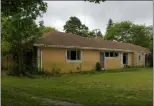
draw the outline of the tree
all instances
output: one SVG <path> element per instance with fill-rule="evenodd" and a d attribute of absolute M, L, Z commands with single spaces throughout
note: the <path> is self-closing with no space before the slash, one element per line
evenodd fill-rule
<path fill-rule="evenodd" d="M 6 45 L 7 43 L 4 42 L 8 41 L 6 42 L 11 42 L 10 48 L 11 48 L 9 53 L 11 53 L 13 57 L 13 61 L 15 65 L 16 64 L 14 67 L 15 72 L 19 75 L 20 74 L 25 74 L 26 71 L 24 70 L 25 68 L 23 57 L 24 57 L 23 54 L 25 52 L 25 48 L 29 48 L 29 46 L 26 47 L 25 45 L 30 42 L 36 39 L 40 36 L 41 36 L 41 32 L 39 31 L 39 27 L 36 25 L 35 21 L 28 17 L 22 18 L 20 18 L 20 13 L 15 15 L 12 17 L 6 19 L 8 20 L 4 23 L 8 26 L 6 28 L 4 27 L 2 35 L 2 39 L 4 43 L 3 42 L 2 47 Z M 4 50 L 6 49 L 2 48 L 2 52 L 6 51 Z M 5 33 L 6 32 L 8 33 Z"/>
<path fill-rule="evenodd" d="M 153 26 L 151 25 L 149 26 L 147 26 L 146 29 L 146 33 L 148 34 L 149 38 L 149 48 L 152 53 L 153 51 Z"/>
<path fill-rule="evenodd" d="M 97 35 L 97 36 L 102 37 L 103 36 L 100 30 L 99 32 L 98 30 Z"/>
<path fill-rule="evenodd" d="M 34 17 L 32 18 L 36 18 L 39 14 L 41 16 L 43 12 L 46 12 L 47 5 L 48 4 L 42 1 L 44 0 L 2 0 L 1 3 L 2 6 L 1 11 L 3 16 L 12 16 L 17 13 L 19 13 L 25 11 L 27 13 L 27 17 L 29 15 Z"/>
<path fill-rule="evenodd" d="M 97 3 L 104 2 L 107 0 L 83 0 L 86 1 Z"/>
<path fill-rule="evenodd" d="M 33 41 L 42 35 L 38 25 L 36 25 L 35 20 L 38 16 L 42 16 L 42 13 L 46 12 L 47 4 L 41 0 L 30 0 L 32 1 L 22 0 L 17 1 L 11 0 L 2 0 L 2 17 L 5 17 L 3 21 L 2 22 L 2 30 L 3 28 L 2 36 L 2 40 L 3 44 L 1 45 L 4 47 L 3 45 L 7 45 L 9 44 L 5 42 L 11 42 L 11 54 L 13 55 L 13 59 L 15 70 L 15 71 L 18 75 L 27 73 L 24 71 L 26 71 L 24 62 L 23 58 L 24 56 L 23 54 L 27 48 L 31 47 L 31 50 L 33 46 L 26 46 L 26 44 Z M 4 51 L 8 49 L 3 48 Z"/>
<path fill-rule="evenodd" d="M 44 21 L 40 21 L 39 24 L 40 27 L 39 28 L 41 33 L 43 34 L 47 32 L 53 32 L 58 31 L 56 29 L 48 26 L 44 26 Z"/>
<path fill-rule="evenodd" d="M 99 29 L 95 29 L 91 31 L 89 31 L 89 34 L 88 32 L 89 37 L 103 37 L 101 31 Z M 98 30 L 100 31 L 97 31 Z"/>
<path fill-rule="evenodd" d="M 64 30 L 66 33 L 71 32 L 71 33 L 86 37 L 89 36 L 87 34 L 89 29 L 88 28 L 86 25 L 82 24 L 80 20 L 76 17 L 70 17 L 69 19 L 64 26 Z"/>
<path fill-rule="evenodd" d="M 55 32 L 57 30 L 54 28 L 50 27 L 46 26 L 48 27 L 43 26 L 41 28 L 40 26 L 40 31 L 43 35 L 43 33 L 51 32 Z"/>
<path fill-rule="evenodd" d="M 96 34 L 94 30 L 90 31 L 89 31 L 88 35 L 91 37 L 96 37 Z"/>
<path fill-rule="evenodd" d="M 112 19 L 109 19 L 106 30 L 106 34 L 110 28 L 113 24 L 113 23 Z"/>
<path fill-rule="evenodd" d="M 112 25 L 107 31 L 106 35 L 105 35 L 104 39 L 109 40 L 115 40 L 122 41 L 127 43 L 131 43 L 145 47 L 149 48 L 149 44 L 150 36 L 149 36 L 150 34 L 147 27 L 144 25 L 138 25 L 134 24 L 130 21 L 124 21 L 122 22 L 117 22 Z"/>
<path fill-rule="evenodd" d="M 84 37 L 88 37 L 89 28 L 85 25 L 83 25 L 85 24 L 81 25 L 81 27 L 79 31 L 79 35 L 83 36 Z"/>

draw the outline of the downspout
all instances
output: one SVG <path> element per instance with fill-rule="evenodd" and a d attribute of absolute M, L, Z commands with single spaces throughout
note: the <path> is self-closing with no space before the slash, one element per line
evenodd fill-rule
<path fill-rule="evenodd" d="M 40 61 L 40 48 L 37 48 L 37 66 L 39 70 L 40 68 L 40 64 L 41 66 Z"/>

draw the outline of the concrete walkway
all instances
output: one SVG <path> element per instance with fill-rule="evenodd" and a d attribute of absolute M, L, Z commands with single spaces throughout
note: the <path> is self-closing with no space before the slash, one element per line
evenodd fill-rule
<path fill-rule="evenodd" d="M 72 103 L 64 101 L 56 101 L 48 98 L 44 98 L 34 97 L 30 97 L 33 99 L 39 99 L 43 102 L 48 104 L 52 104 L 58 106 L 86 106 L 82 104 L 80 104 Z"/>

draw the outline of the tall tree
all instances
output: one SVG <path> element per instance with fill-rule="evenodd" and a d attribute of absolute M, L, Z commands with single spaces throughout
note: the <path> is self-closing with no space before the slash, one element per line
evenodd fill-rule
<path fill-rule="evenodd" d="M 88 37 L 88 33 L 89 29 L 86 25 L 82 24 L 84 25 L 81 25 L 79 32 L 79 36 L 80 35 L 84 37 Z"/>
<path fill-rule="evenodd" d="M 82 24 L 82 22 L 76 17 L 70 17 L 69 19 L 64 26 L 64 30 L 66 33 L 71 32 L 71 33 L 86 37 L 89 36 L 87 34 L 89 29 L 88 28 L 86 25 Z"/>
<path fill-rule="evenodd" d="M 104 36 L 102 34 L 101 31 L 98 31 L 97 34 L 97 36 L 102 37 Z"/>
<path fill-rule="evenodd" d="M 27 13 L 27 17 L 29 15 L 34 17 L 32 18 L 36 18 L 38 15 L 42 15 L 43 12 L 46 12 L 47 5 L 48 4 L 42 1 L 44 0 L 17 0 L 19 1 L 15 0 L 3 0 L 1 1 L 2 9 L 1 7 L 2 15 L 5 16 L 12 16 L 17 13 L 19 13 L 25 11 Z"/>
<path fill-rule="evenodd" d="M 110 18 L 107 25 L 106 32 L 107 33 L 110 28 L 113 24 L 113 22 L 111 18 Z"/>
<path fill-rule="evenodd" d="M 107 0 L 83 0 L 86 1 L 97 3 L 104 2 Z"/>
<path fill-rule="evenodd" d="M 107 32 L 104 38 L 104 39 L 111 40 L 116 40 L 123 41 L 123 42 L 136 44 L 141 46 L 149 48 L 150 32 L 149 32 L 147 27 L 144 25 L 138 25 L 134 24 L 130 21 L 125 21 L 121 22 L 117 22 L 112 25 Z"/>
<path fill-rule="evenodd" d="M 38 16 L 42 16 L 42 13 L 46 12 L 47 4 L 41 0 L 33 0 L 29 1 L 25 0 L 13 1 L 15 0 L 2 0 L 2 17 L 5 17 L 5 22 L 3 19 L 2 24 L 2 38 L 3 42 L 2 46 L 8 44 L 4 42 L 4 41 L 11 42 L 11 52 L 13 56 L 14 54 L 14 60 L 16 65 L 13 65 L 17 68 L 15 69 L 18 74 L 23 74 L 25 73 L 23 59 L 24 48 L 26 48 L 25 45 L 25 44 L 38 38 L 41 34 L 41 33 L 38 26 L 36 25 L 35 20 Z M 5 50 L 4 47 L 3 50 Z"/>

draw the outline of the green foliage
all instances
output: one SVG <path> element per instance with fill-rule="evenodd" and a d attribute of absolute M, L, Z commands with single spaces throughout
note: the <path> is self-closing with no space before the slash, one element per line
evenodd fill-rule
<path fill-rule="evenodd" d="M 110 27 L 114 24 L 113 23 L 112 19 L 109 19 L 106 30 L 106 32 L 109 32 Z"/>
<path fill-rule="evenodd" d="M 71 33 L 86 37 L 89 36 L 87 34 L 89 29 L 88 28 L 86 25 L 82 24 L 80 20 L 76 17 L 70 17 L 70 18 L 66 23 L 64 26 L 64 30 L 66 33 L 71 32 Z"/>
<path fill-rule="evenodd" d="M 99 32 L 98 30 L 97 35 L 98 36 L 102 37 L 103 36 L 100 30 Z"/>
<path fill-rule="evenodd" d="M 52 74 L 55 75 L 60 74 L 61 69 L 55 64 L 52 64 Z"/>
<path fill-rule="evenodd" d="M 94 30 L 90 31 L 89 31 L 88 35 L 91 37 L 96 37 L 96 34 Z"/>
<path fill-rule="evenodd" d="M 2 42 L 2 53 L 5 54 L 3 53 L 11 54 L 13 58 L 12 58 L 14 63 L 13 64 L 14 66 L 12 67 L 13 73 L 15 73 L 19 75 L 21 74 L 25 75 L 27 72 L 28 71 L 26 67 L 30 67 L 25 64 L 24 64 L 25 59 L 23 54 L 29 50 L 33 51 L 33 43 L 29 43 L 32 42 L 34 42 L 36 39 L 42 35 L 42 33 L 40 30 L 39 26 L 35 23 L 35 19 L 39 16 L 42 16 L 42 13 L 46 12 L 47 4 L 41 0 L 30 0 L 32 1 L 22 0 L 16 1 L 12 0 L 10 1 L 2 0 Z"/>
<path fill-rule="evenodd" d="M 42 21 L 39 22 L 40 27 L 39 28 L 41 33 L 43 34 L 49 32 L 55 32 L 56 30 L 57 29 L 47 26 L 42 25 L 45 23 Z"/>
<path fill-rule="evenodd" d="M 54 32 L 56 31 L 56 29 L 51 27 L 47 27 L 43 26 L 45 27 L 40 27 L 41 33 Z"/>
<path fill-rule="evenodd" d="M 96 71 L 101 71 L 102 69 L 100 62 L 97 62 L 96 65 Z"/>
<path fill-rule="evenodd" d="M 109 40 L 116 40 L 128 43 L 132 43 L 137 45 L 149 48 L 150 43 L 149 45 L 149 43 L 151 38 L 151 34 L 150 30 L 151 30 L 150 28 L 145 26 L 146 25 L 140 25 L 134 24 L 130 21 L 122 21 L 124 22 L 119 22 L 113 23 L 107 31 L 105 36 L 104 39 Z"/>
<path fill-rule="evenodd" d="M 97 3 L 104 2 L 107 0 L 83 0 L 86 1 Z"/>
<path fill-rule="evenodd" d="M 97 36 L 102 37 L 102 35 L 101 31 L 96 32 L 97 29 L 90 31 L 89 30 L 89 29 L 86 25 L 82 24 L 80 20 L 76 17 L 70 17 L 70 18 L 66 23 L 64 26 L 64 31 L 67 33 L 71 32 L 71 33 L 85 37 L 96 37 Z"/>
<path fill-rule="evenodd" d="M 3 16 L 12 16 L 17 13 L 22 13 L 28 15 L 26 16 L 30 16 L 34 19 L 36 19 L 37 16 L 41 16 L 42 14 L 42 13 L 46 12 L 47 7 L 47 3 L 46 3 L 41 0 L 27 0 L 29 1 L 25 0 L 17 0 L 19 1 L 13 0 L 8 0 L 10 1 L 6 0 L 2 0 L 1 2 L 2 8 L 1 7 L 2 15 Z"/>
<path fill-rule="evenodd" d="M 101 32 L 101 31 L 96 32 L 96 29 L 95 29 L 91 31 L 89 31 L 88 36 L 89 37 L 102 37 L 103 36 Z"/>
<path fill-rule="evenodd" d="M 5 40 L 2 40 L 1 44 L 2 54 L 3 58 L 4 57 L 8 56 L 9 53 L 12 45 L 10 44 L 12 43 Z"/>

